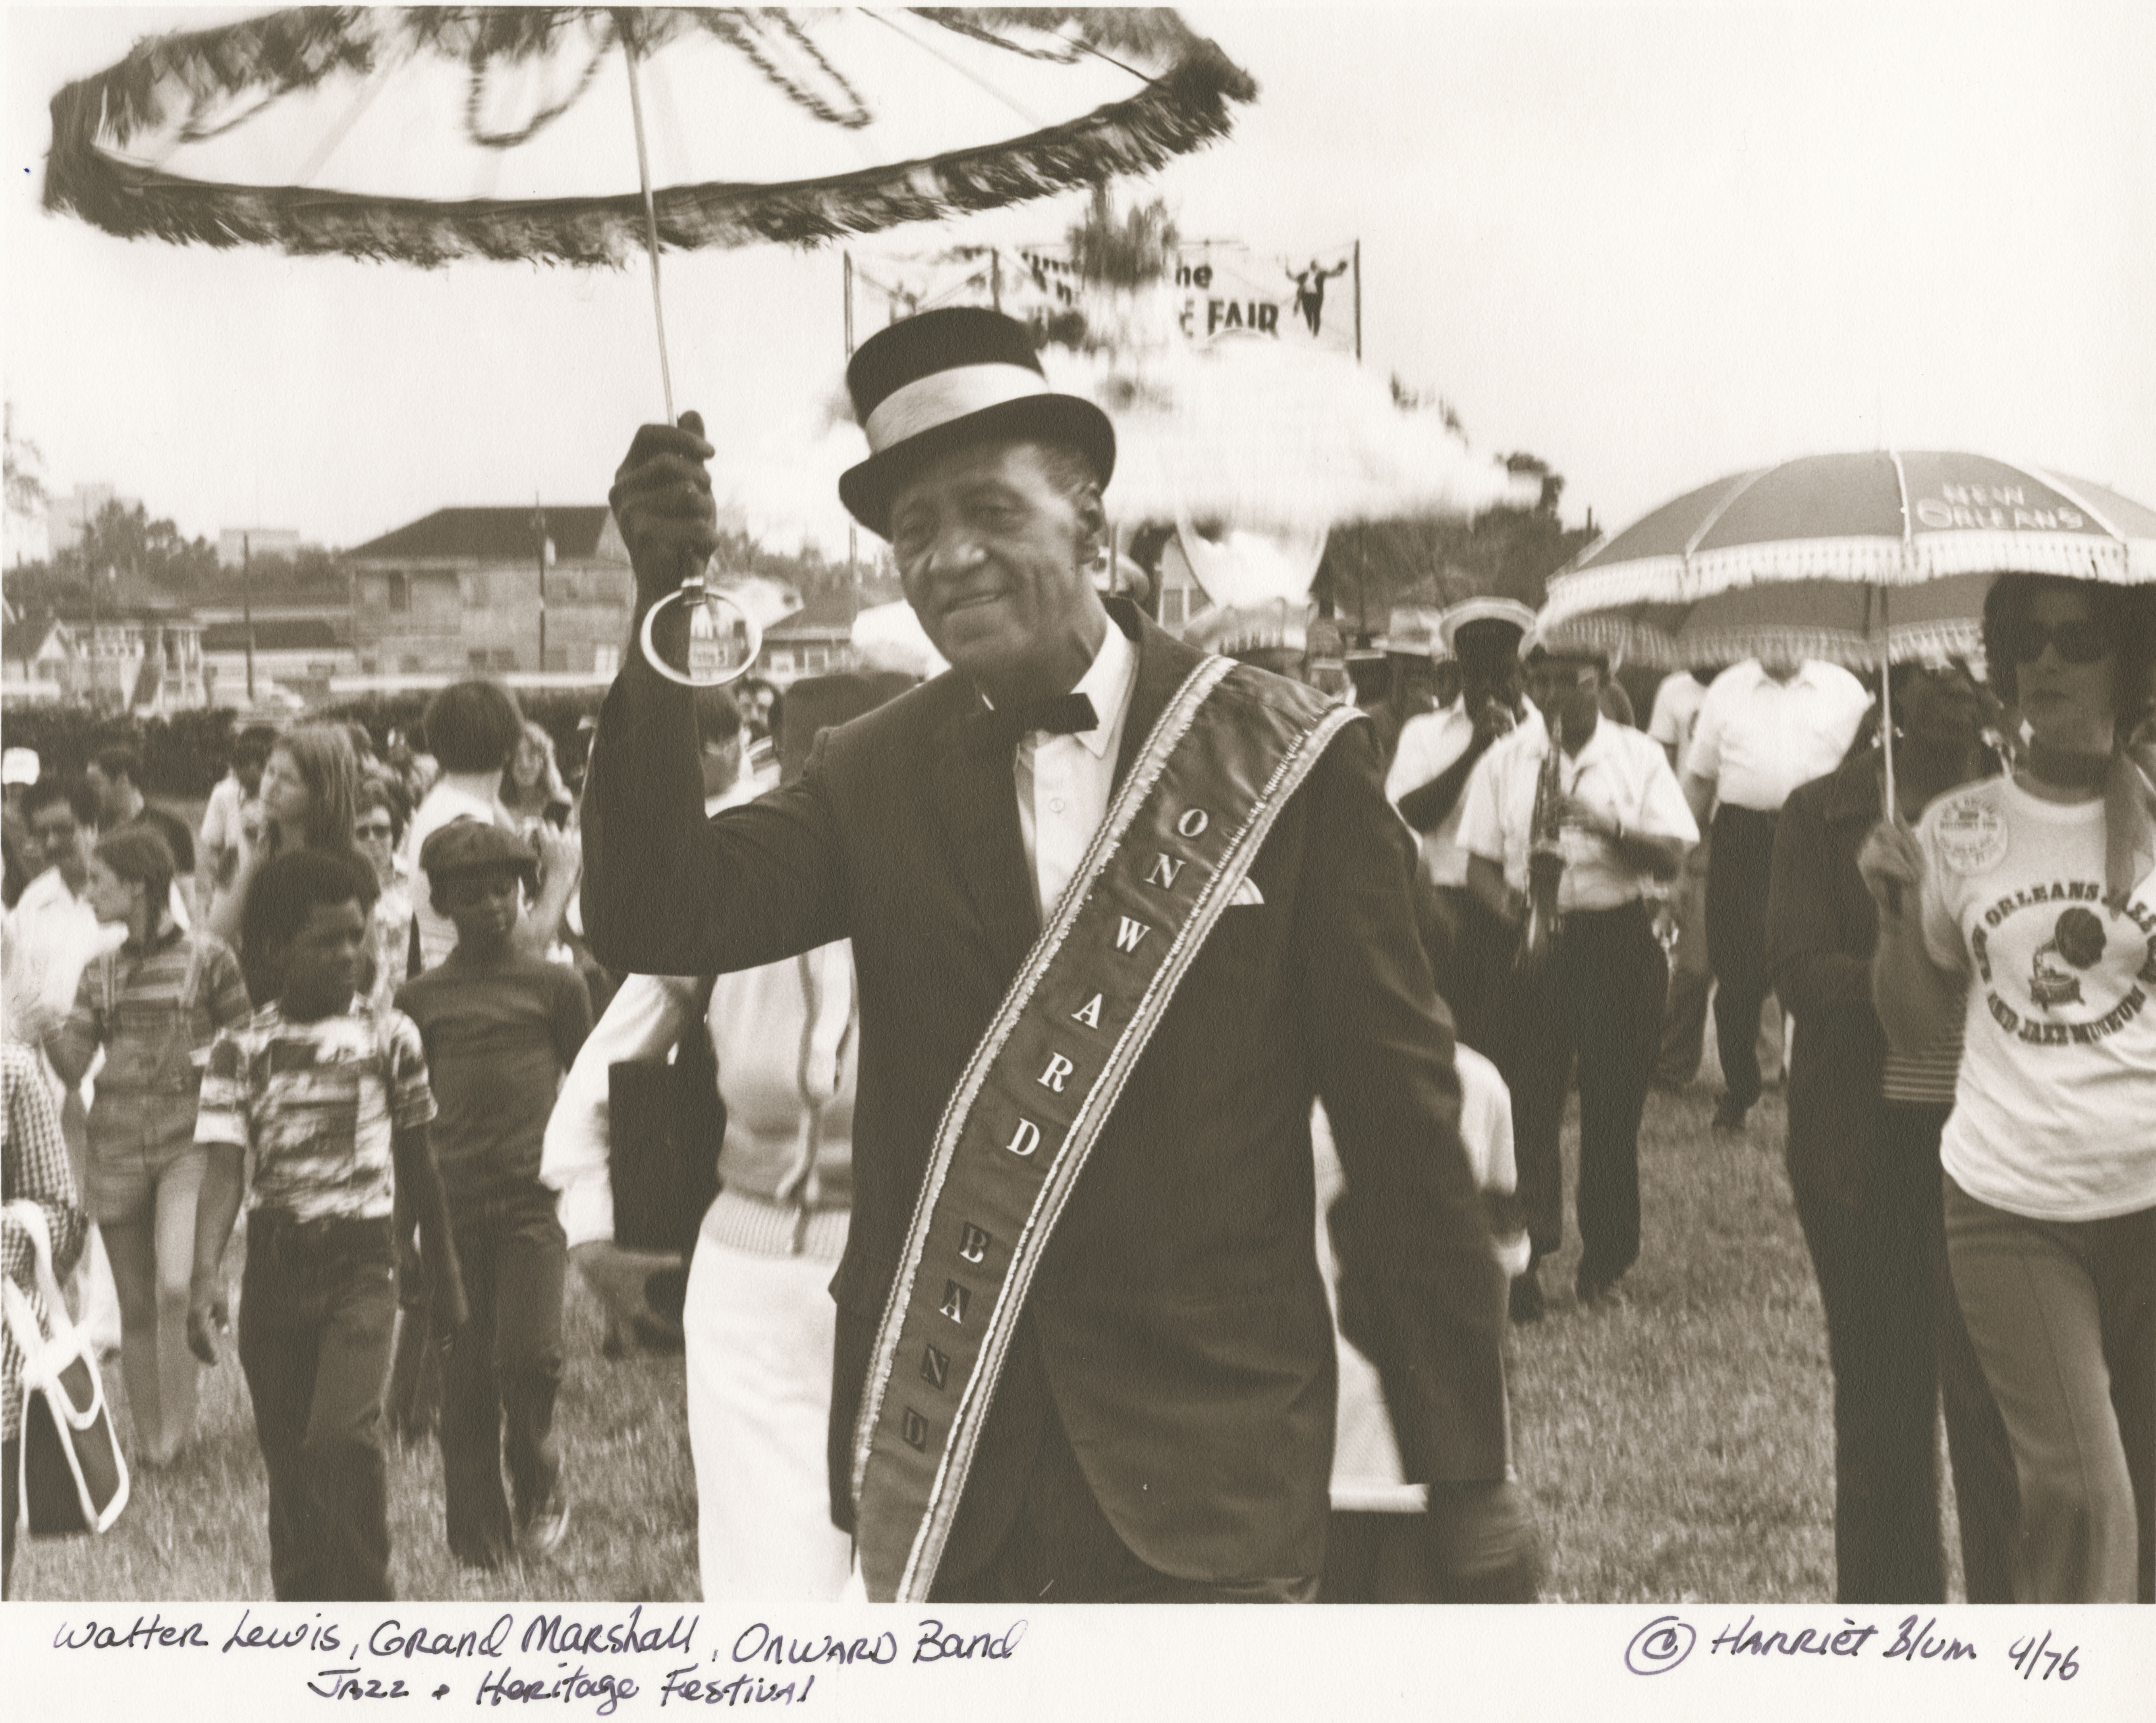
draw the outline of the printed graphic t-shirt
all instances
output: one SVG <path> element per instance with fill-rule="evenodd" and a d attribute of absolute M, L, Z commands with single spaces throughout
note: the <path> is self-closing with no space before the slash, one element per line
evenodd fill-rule
<path fill-rule="evenodd" d="M 411 1021 L 396 1011 L 381 1013 L 356 997 L 346 1013 L 309 1022 L 290 1022 L 273 1002 L 244 1024 L 225 1028 L 213 1044 L 202 1087 L 195 1139 L 198 1143 L 251 1148 L 256 1159 L 247 1208 L 285 1214 L 295 1220 L 389 1218 L 393 1209 L 393 1133 L 427 1123 L 435 1114 L 419 1034 Z"/>
<path fill-rule="evenodd" d="M 2156 1201 L 2156 877 L 2143 879 L 2124 903 L 2106 904 L 2103 803 L 2047 803 L 2001 777 L 1972 786 L 1933 804 L 1918 829 L 1927 864 L 1922 894 L 1923 938 L 1935 961 L 1969 976 L 1969 1004 L 1955 1105 L 1941 1142 L 1943 1167 L 1966 1192 L 1989 1205 L 2032 1218 L 2076 1221 L 2107 1218 L 2155 1206 Z"/>

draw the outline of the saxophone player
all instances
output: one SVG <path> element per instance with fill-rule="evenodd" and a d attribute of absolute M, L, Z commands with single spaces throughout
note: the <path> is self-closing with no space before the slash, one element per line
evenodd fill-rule
<path fill-rule="evenodd" d="M 1537 1264 L 1563 1244 L 1560 1125 L 1575 1056 L 1581 1096 L 1581 1151 L 1576 1211 L 1584 1249 L 1574 1285 L 1582 1306 L 1605 1302 L 1640 1253 L 1637 1136 L 1657 1043 L 1668 968 L 1644 899 L 1651 882 L 1674 878 L 1699 831 L 1662 749 L 1637 730 L 1605 718 L 1599 705 L 1609 669 L 1606 658 L 1574 645 L 1546 649 L 1531 634 L 1524 640 L 1527 689 L 1545 725 L 1520 728 L 1491 748 L 1476 767 L 1466 790 L 1458 841 L 1468 855 L 1468 890 L 1521 940 L 1549 941 L 1513 972 L 1510 1043 L 1499 1063 L 1512 1093 L 1519 1199 L 1534 1259 L 1511 1290 L 1513 1320 L 1536 1320 L 1545 1309 Z M 1532 889 L 1538 879 L 1546 889 L 1537 916 Z"/>

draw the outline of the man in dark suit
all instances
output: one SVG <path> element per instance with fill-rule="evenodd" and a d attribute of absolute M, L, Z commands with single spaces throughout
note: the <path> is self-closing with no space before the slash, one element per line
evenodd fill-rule
<path fill-rule="evenodd" d="M 1388 808 L 1368 726 L 1353 724 L 1332 742 L 1280 817 L 1119 1098 L 1041 1262 L 937 1576 L 938 1597 L 1091 1601 L 1309 1597 L 1322 1561 L 1335 1385 L 1333 1340 L 1312 1248 L 1312 1095 L 1326 1100 L 1348 1181 L 1332 1218 L 1346 1283 L 1342 1321 L 1382 1372 L 1409 1478 L 1431 1484 L 1431 1558 L 1472 1597 L 1532 1597 L 1540 1552 L 1507 1462 L 1502 1285 L 1458 1132 L 1451 1036 L 1414 929 L 1408 836 Z M 874 454 L 841 481 L 849 509 L 893 545 L 909 601 L 953 671 L 823 738 L 798 783 L 704 821 L 688 696 L 632 656 L 603 710 L 585 803 L 585 925 L 603 961 L 664 973 L 738 969 L 850 936 L 859 973 L 861 1037 L 852 1233 L 833 1289 L 839 1306 L 832 1437 L 834 1516 L 849 1524 L 848 1450 L 870 1356 L 942 1116 L 957 1080 L 1144 737 L 1200 656 L 1093 587 L 1114 434 L 1090 403 L 1049 392 L 1022 325 L 969 309 L 910 319 L 864 345 L 848 376 Z M 637 572 L 639 618 L 716 545 L 706 443 L 695 419 L 639 430 L 610 498 Z"/>

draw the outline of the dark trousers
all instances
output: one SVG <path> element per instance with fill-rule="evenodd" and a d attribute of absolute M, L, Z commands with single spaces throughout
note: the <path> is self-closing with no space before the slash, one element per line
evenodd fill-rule
<path fill-rule="evenodd" d="M 1453 1012 L 1457 1040 L 1502 1066 L 1518 1031 L 1519 1006 L 1510 971 L 1518 941 L 1517 932 L 1500 921 L 1465 888 L 1431 887 L 1431 890 L 1442 903 L 1450 935 L 1449 953 L 1437 987 Z M 1433 956 L 1433 974 L 1437 974 L 1437 959 Z"/>
<path fill-rule="evenodd" d="M 1761 1009 L 1772 986 L 1765 959 L 1766 916 L 1777 813 L 1724 805 L 1714 815 L 1706 894 L 1706 923 L 1709 962 L 1716 984 L 1712 1011 L 1728 1099 L 1739 1110 L 1748 1110 L 1759 1099 L 1763 1085 L 1757 1051 Z"/>
<path fill-rule="evenodd" d="M 1328 1519 L 1324 1571 L 1316 1601 L 1321 1603 L 1435 1603 L 1472 1602 L 1443 1570 L 1423 1514 L 1335 1510 Z"/>
<path fill-rule="evenodd" d="M 516 1528 L 526 1522 L 556 1486 L 560 1466 L 552 1423 L 562 1372 L 562 1319 L 567 1250 L 553 1192 L 534 1182 L 529 1188 L 451 1206 L 452 1226 L 470 1315 L 443 1361 L 439 1433 L 444 1475 L 448 1543 L 460 1561 L 478 1566 L 495 1566 L 509 1553 Z M 515 1500 L 514 1522 L 502 1476 L 505 1448 Z"/>
<path fill-rule="evenodd" d="M 1011 1529 L 987 1564 L 973 1574 L 938 1577 L 932 1595 L 937 1602 L 979 1603 L 1307 1602 L 1316 1601 L 1318 1582 L 1316 1576 L 1212 1582 L 1179 1578 L 1149 1567 L 1124 1544 L 1101 1510 L 1050 1400 L 1032 1469 Z"/>
<path fill-rule="evenodd" d="M 300 1223 L 259 1211 L 249 1218 L 238 1346 L 269 1480 L 271 1577 L 280 1600 L 386 1600 L 391 1598 L 382 1406 L 397 1304 L 389 1219 Z"/>
<path fill-rule="evenodd" d="M 1658 1041 L 1668 966 L 1645 905 L 1636 902 L 1615 910 L 1570 913 L 1565 918 L 1549 970 L 1537 983 L 1515 982 L 1518 1027 L 1502 1065 L 1512 1095 L 1519 1208 L 1537 1259 L 1554 1254 L 1563 1244 L 1561 1126 L 1575 1055 L 1580 1093 L 1581 1135 L 1577 1211 L 1584 1250 L 1578 1276 L 1584 1286 L 1614 1280 L 1638 1259 L 1640 1238 L 1637 1137 Z"/>
<path fill-rule="evenodd" d="M 1875 1158 L 1861 1208 L 1799 1189 L 1796 1206 L 1821 1290 L 1835 1388 L 1836 1600 L 1842 1603 L 1935 1603 L 1944 1600 L 1935 1428 L 1943 1397 L 1969 1602 L 2011 1602 L 2019 1506 L 2014 1458 L 1948 1276 L 1938 1145 L 1949 1107 L 1885 1103 L 1876 1124 Z"/>
<path fill-rule="evenodd" d="M 4 1504 L 0 1504 L 0 1601 L 12 1596 L 12 1572 L 19 1510 L 19 1468 L 21 1461 L 21 1443 L 18 1438 L 9 1438 L 0 1447 L 0 1477 L 4 1477 L 4 1484 L 0 1484 L 0 1494 L 4 1494 Z"/>

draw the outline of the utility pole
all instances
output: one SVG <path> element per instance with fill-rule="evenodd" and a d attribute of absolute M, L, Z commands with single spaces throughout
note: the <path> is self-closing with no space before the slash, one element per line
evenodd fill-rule
<path fill-rule="evenodd" d="M 243 532 L 242 596 L 244 627 L 245 638 L 245 683 L 247 698 L 251 709 L 255 700 L 255 635 L 251 611 L 251 535 Z"/>
<path fill-rule="evenodd" d="M 1359 237 L 1353 243 L 1353 272 L 1355 356 L 1358 365 L 1363 361 L 1363 339 L 1361 244 Z"/>

